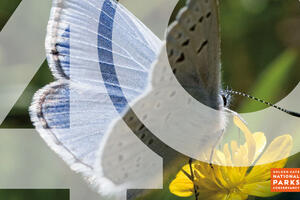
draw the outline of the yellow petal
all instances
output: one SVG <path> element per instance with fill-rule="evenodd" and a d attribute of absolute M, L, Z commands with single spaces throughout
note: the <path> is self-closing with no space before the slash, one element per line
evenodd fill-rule
<path fill-rule="evenodd" d="M 253 134 L 253 137 L 255 141 L 256 145 L 256 150 L 254 158 L 255 161 L 258 157 L 263 151 L 265 147 L 266 143 L 266 138 L 264 134 L 265 133 L 259 132 L 257 132 Z"/>
<path fill-rule="evenodd" d="M 187 177 L 185 173 L 182 171 L 184 171 L 190 175 L 191 175 L 190 166 L 191 165 L 187 164 L 183 166 L 181 171 L 179 172 L 178 173 L 176 177 L 181 176 Z M 192 164 L 193 169 L 194 168 L 194 164 Z"/>
<path fill-rule="evenodd" d="M 271 192 L 270 187 L 271 189 L 271 185 L 270 181 L 263 181 L 265 182 L 260 182 L 249 184 L 245 184 L 241 190 L 243 192 L 249 194 L 247 195 L 262 197 L 269 197 L 279 194 L 275 192 Z"/>
<path fill-rule="evenodd" d="M 223 171 L 223 179 L 226 180 L 228 187 L 226 188 L 232 188 L 236 187 L 242 183 L 244 181 L 246 172 L 247 172 L 248 167 L 223 167 L 223 169 L 227 169 Z"/>
<path fill-rule="evenodd" d="M 231 152 L 230 154 L 230 152 L 228 143 L 226 143 L 223 148 L 224 156 L 225 154 L 226 164 L 228 166 L 232 166 Z"/>
<path fill-rule="evenodd" d="M 195 174 L 199 172 L 203 175 L 201 176 L 197 176 L 196 185 L 200 187 L 201 188 L 205 188 L 208 190 L 218 190 L 223 187 L 222 186 L 219 181 L 219 175 L 215 175 L 220 173 L 219 169 L 217 165 L 213 165 L 213 169 L 209 164 L 205 163 L 199 162 L 200 163 L 195 165 L 196 172 Z"/>
<path fill-rule="evenodd" d="M 227 176 L 228 176 L 227 172 L 226 167 L 222 166 L 214 165 L 213 173 L 214 177 L 214 179 L 219 188 L 228 188 L 229 186 L 227 181 L 226 180 Z"/>
<path fill-rule="evenodd" d="M 220 169 L 218 170 L 222 173 L 216 173 L 216 177 L 217 176 L 219 181 L 222 185 L 222 186 L 226 188 L 230 187 L 234 187 L 239 184 L 241 183 L 244 178 L 247 171 L 247 167 L 234 167 L 237 166 L 247 165 L 245 163 L 245 156 L 247 161 L 248 160 L 247 156 L 243 151 L 243 149 L 239 148 L 237 142 L 233 140 L 232 142 L 231 140 L 232 157 L 229 150 L 228 144 L 225 144 L 223 150 L 224 151 L 223 155 L 225 156 L 224 160 L 228 163 L 229 166 L 224 166 L 214 169 Z"/>
<path fill-rule="evenodd" d="M 248 197 L 248 195 L 241 192 L 232 192 L 234 193 L 230 193 L 228 198 L 226 199 L 231 200 L 246 200 Z"/>
<path fill-rule="evenodd" d="M 285 166 L 287 159 L 286 159 L 289 155 L 292 148 L 292 137 L 289 135 L 284 135 L 276 138 L 271 143 L 253 168 L 247 176 L 246 179 L 248 183 L 261 182 L 266 181 L 270 179 L 270 172 L 271 168 L 281 168 Z"/>
<path fill-rule="evenodd" d="M 263 164 L 269 163 L 284 159 L 288 157 L 292 148 L 293 144 L 293 140 L 291 136 L 289 135 L 281 135 L 283 136 L 276 137 L 271 143 L 263 154 L 261 158 L 259 159 L 257 163 L 258 165 Z"/>
<path fill-rule="evenodd" d="M 214 153 L 212 161 L 214 161 L 211 163 L 217 164 L 223 166 L 227 165 L 226 164 L 226 158 L 223 152 L 216 149 Z"/>
<path fill-rule="evenodd" d="M 188 197 L 193 195 L 194 187 L 193 183 L 181 170 L 176 176 L 176 177 L 171 183 L 169 186 L 169 188 L 170 192 L 180 197 Z M 191 174 L 190 171 L 189 165 L 186 165 L 182 168 L 189 174 Z"/>
<path fill-rule="evenodd" d="M 240 148 L 239 147 L 236 141 L 234 139 L 232 142 L 231 140 L 230 146 L 231 144 L 232 156 L 232 162 L 234 167 L 238 167 L 241 166 Z"/>
<path fill-rule="evenodd" d="M 250 131 L 247 127 L 238 116 L 235 116 L 233 117 L 235 125 L 243 132 L 246 140 L 248 151 L 248 157 L 249 163 L 248 162 L 249 166 L 253 161 L 255 155 L 256 149 L 256 144 L 254 139 L 253 136 Z"/>
<path fill-rule="evenodd" d="M 193 183 L 189 181 L 181 179 L 182 180 L 176 179 L 172 181 L 169 187 L 170 192 L 177 196 L 182 197 L 189 197 L 193 195 Z"/>
<path fill-rule="evenodd" d="M 263 165 L 255 165 L 250 172 L 246 177 L 246 181 L 249 183 L 261 182 L 269 180 L 271 176 L 271 168 L 280 168 L 284 167 L 287 161 L 287 159 L 283 159 L 283 160 L 267 164 Z"/>

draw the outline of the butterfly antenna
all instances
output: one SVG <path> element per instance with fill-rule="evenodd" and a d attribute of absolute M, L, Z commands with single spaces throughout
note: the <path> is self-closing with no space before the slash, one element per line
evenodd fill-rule
<path fill-rule="evenodd" d="M 287 110 L 283 108 L 278 106 L 265 101 L 256 97 L 254 97 L 250 95 L 240 92 L 236 91 L 230 89 L 229 91 L 228 89 L 224 91 L 227 93 L 233 95 L 237 95 L 249 98 L 250 99 L 257 101 L 266 105 L 274 108 L 281 111 L 293 116 L 298 117 L 300 117 L 300 113 L 295 112 Z"/>

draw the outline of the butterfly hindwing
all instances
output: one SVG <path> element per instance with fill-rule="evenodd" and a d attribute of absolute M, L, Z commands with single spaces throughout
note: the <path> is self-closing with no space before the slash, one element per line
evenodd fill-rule
<path fill-rule="evenodd" d="M 220 90 L 220 42 L 218 16 L 218 0 L 188 0 L 186 6 L 180 10 L 175 21 L 170 25 L 167 36 L 167 49 L 170 63 L 176 77 L 183 87 L 195 98 L 206 105 L 218 109 L 220 108 L 220 100 L 219 96 Z"/>

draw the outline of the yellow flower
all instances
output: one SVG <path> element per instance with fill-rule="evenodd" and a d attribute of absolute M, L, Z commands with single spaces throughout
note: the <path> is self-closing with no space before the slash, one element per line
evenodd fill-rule
<path fill-rule="evenodd" d="M 188 197 L 194 195 L 194 185 L 197 191 L 199 200 L 245 200 L 249 196 L 268 197 L 278 194 L 270 191 L 270 174 L 271 168 L 281 168 L 285 166 L 288 157 L 292 148 L 292 137 L 289 135 L 283 135 L 274 139 L 264 152 L 266 144 L 266 138 L 263 132 L 257 132 L 252 134 L 246 126 L 238 117 L 234 117 L 234 122 L 237 127 L 239 127 L 244 134 L 246 142 L 242 145 L 238 145 L 237 141 L 233 141 L 229 144 L 225 144 L 222 151 L 216 149 L 212 159 L 215 163 L 212 168 L 209 163 L 206 163 L 197 161 L 192 164 L 193 174 L 191 174 L 190 166 L 189 164 L 185 165 L 172 182 L 169 187 L 171 193 L 181 197 Z M 194 175 L 194 181 L 191 180 L 191 175 Z M 255 164 L 252 168 L 246 166 L 252 166 L 256 160 Z M 209 158 L 208 153 L 205 158 Z"/>

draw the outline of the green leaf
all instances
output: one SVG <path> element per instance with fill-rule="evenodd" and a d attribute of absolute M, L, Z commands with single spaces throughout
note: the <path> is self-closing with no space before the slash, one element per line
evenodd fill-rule
<path fill-rule="evenodd" d="M 284 83 L 288 81 L 288 74 L 291 69 L 294 65 L 297 59 L 298 54 L 295 50 L 291 49 L 287 49 L 272 62 L 260 76 L 251 94 L 256 97 L 261 98 L 268 101 L 274 99 L 278 93 L 281 86 L 286 84 Z M 256 110 L 262 107 L 261 103 L 256 102 L 252 101 L 241 107 L 241 112 L 246 112 L 250 110 Z"/>

